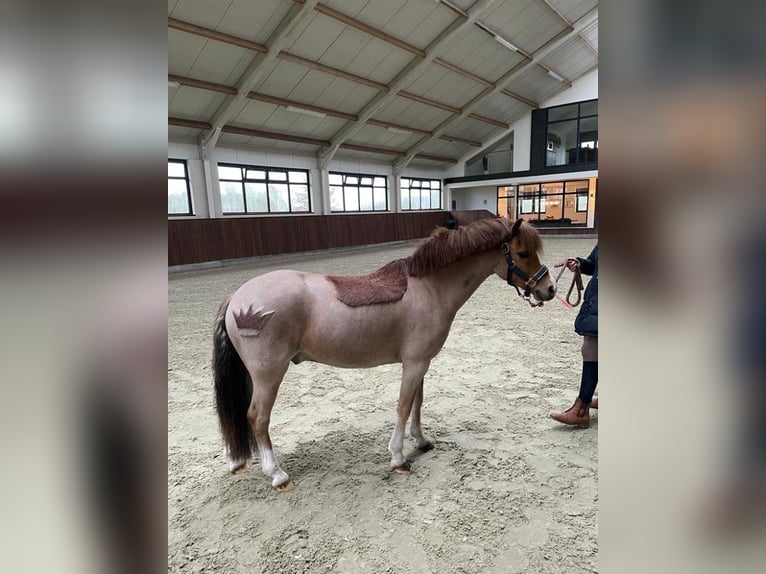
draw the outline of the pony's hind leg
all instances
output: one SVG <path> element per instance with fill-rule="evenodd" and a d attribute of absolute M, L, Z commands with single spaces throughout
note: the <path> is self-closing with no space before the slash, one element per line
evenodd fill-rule
<path fill-rule="evenodd" d="M 283 371 L 277 379 L 253 376 L 253 394 L 251 404 L 247 414 L 248 420 L 253 430 L 263 473 L 272 480 L 272 487 L 279 491 L 293 490 L 294 486 L 287 473 L 282 470 L 274 453 L 269 433 L 270 416 L 282 378 L 287 367 Z"/>
<path fill-rule="evenodd" d="M 423 401 L 423 389 L 424 381 L 422 378 L 415 392 L 410 417 L 410 436 L 416 440 L 416 444 L 418 449 L 424 452 L 430 451 L 433 447 L 433 441 L 423 434 L 421 423 L 421 409 Z"/>
<path fill-rule="evenodd" d="M 227 459 L 229 471 L 233 474 L 241 474 L 247 472 L 247 458 L 236 458 L 232 457 L 228 445 L 224 445 L 224 457 Z"/>
<path fill-rule="evenodd" d="M 430 365 L 430 361 L 408 362 L 403 364 L 401 385 L 397 413 L 397 420 L 388 448 L 392 455 L 391 466 L 396 472 L 404 473 L 409 472 L 410 466 L 403 453 L 403 442 L 406 424 L 412 409 L 418 387 L 421 383 Z"/>

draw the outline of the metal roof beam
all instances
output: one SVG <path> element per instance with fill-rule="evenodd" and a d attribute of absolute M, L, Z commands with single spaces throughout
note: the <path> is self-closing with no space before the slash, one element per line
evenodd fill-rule
<path fill-rule="evenodd" d="M 216 145 L 222 129 L 231 118 L 241 109 L 254 85 L 260 80 L 270 63 L 274 61 L 300 23 L 310 15 L 319 0 L 306 0 L 304 5 L 293 5 L 287 15 L 283 20 L 284 24 L 277 28 L 267 43 L 267 53 L 255 57 L 237 86 L 237 96 L 228 96 L 211 120 L 211 131 L 203 138 L 202 147 L 208 152 Z"/>
<path fill-rule="evenodd" d="M 488 99 L 501 92 L 515 79 L 531 67 L 539 65 L 540 61 L 554 51 L 559 48 L 598 19 L 598 7 L 595 7 L 575 22 L 571 30 L 563 34 L 559 34 L 535 52 L 532 59 L 516 67 L 504 75 L 495 83 L 495 87 L 483 92 L 464 107 L 460 115 L 447 120 L 434 130 L 432 137 L 423 139 L 412 147 L 404 158 L 395 161 L 395 168 L 402 169 L 408 165 L 413 158 L 435 139 L 444 134 L 445 131 L 469 115 L 476 109 L 485 104 Z"/>
<path fill-rule="evenodd" d="M 422 74 L 428 66 L 456 41 L 487 9 L 494 5 L 497 0 L 479 0 L 471 9 L 467 18 L 460 22 L 456 21 L 430 44 L 425 53 L 425 58 L 411 63 L 400 72 L 389 85 L 387 91 L 379 94 L 360 111 L 358 121 L 347 125 L 343 128 L 332 138 L 330 146 L 319 154 L 320 167 L 326 166 L 338 150 L 340 145 L 360 131 L 366 121 L 396 97 L 396 93 L 418 76 Z"/>

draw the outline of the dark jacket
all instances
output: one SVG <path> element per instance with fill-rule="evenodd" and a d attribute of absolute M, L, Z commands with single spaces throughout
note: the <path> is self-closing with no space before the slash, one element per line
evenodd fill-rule
<path fill-rule="evenodd" d="M 574 326 L 576 333 L 582 336 L 598 336 L 598 243 L 587 258 L 577 258 L 580 263 L 580 269 L 583 275 L 592 275 L 592 279 L 589 282 L 585 290 L 583 302 L 575 321 Z"/>

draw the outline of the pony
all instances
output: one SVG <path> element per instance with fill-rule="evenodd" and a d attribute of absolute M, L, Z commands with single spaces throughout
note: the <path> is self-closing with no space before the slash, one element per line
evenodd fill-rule
<path fill-rule="evenodd" d="M 536 228 L 521 219 L 496 218 L 480 220 L 454 230 L 439 227 L 407 258 L 393 261 L 373 273 L 359 277 L 325 275 L 281 269 L 252 278 L 222 301 L 215 321 L 213 363 L 216 408 L 231 473 L 243 473 L 254 449 L 258 453 L 263 473 L 271 479 L 274 490 L 287 491 L 295 486 L 274 455 L 269 430 L 271 412 L 284 376 L 291 362 L 313 361 L 341 368 L 369 368 L 385 364 L 402 363 L 402 372 L 395 426 L 387 448 L 392 455 L 390 466 L 395 472 L 406 473 L 412 468 L 402 452 L 406 423 L 410 418 L 410 433 L 420 451 L 433 449 L 433 442 L 422 432 L 421 415 L 424 379 L 432 359 L 438 354 L 446 340 L 457 311 L 492 273 L 507 281 L 533 307 L 553 298 L 557 292 L 547 268 L 539 262 L 542 243 Z"/>

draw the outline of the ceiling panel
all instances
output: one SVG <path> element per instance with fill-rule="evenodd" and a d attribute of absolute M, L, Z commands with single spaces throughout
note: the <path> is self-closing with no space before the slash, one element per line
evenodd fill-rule
<path fill-rule="evenodd" d="M 382 26 L 382 31 L 421 49 L 425 49 L 437 35 L 455 19 L 455 15 L 449 10 L 439 6 L 436 2 L 423 0 L 409 1 L 402 5 L 390 19 Z"/>
<path fill-rule="evenodd" d="M 512 122 L 519 116 L 526 113 L 531 110 L 530 106 L 516 99 L 501 93 L 492 95 L 483 102 L 480 112 L 482 115 L 508 123 Z"/>
<path fill-rule="evenodd" d="M 581 35 L 590 42 L 591 45 L 598 51 L 598 22 L 596 22 L 583 31 Z"/>
<path fill-rule="evenodd" d="M 322 118 L 289 111 L 285 107 L 255 100 L 249 100 L 244 108 L 230 123 L 238 126 L 277 132 L 328 139 L 344 126 L 347 121 L 339 118 L 329 117 Z"/>
<path fill-rule="evenodd" d="M 259 0 L 255 3 L 251 0 L 234 0 L 229 7 L 215 29 L 219 31 L 238 36 L 263 44 L 267 42 L 292 7 L 292 3 L 278 0 Z"/>
<path fill-rule="evenodd" d="M 315 12 L 304 21 L 302 33 L 292 41 L 293 42 L 285 47 L 285 51 L 301 56 L 308 59 L 318 60 L 333 43 L 343 31 L 346 27 L 346 25 L 338 21 Z"/>
<path fill-rule="evenodd" d="M 400 125 L 406 125 L 425 130 L 430 131 L 453 115 L 450 112 L 399 97 L 394 99 L 375 114 L 374 118 L 384 121 Z"/>
<path fill-rule="evenodd" d="M 553 86 L 561 83 L 548 75 L 540 66 L 534 65 L 525 70 L 515 77 L 507 87 L 510 90 L 525 96 L 534 101 L 539 102 L 543 99 L 544 94 Z"/>
<path fill-rule="evenodd" d="M 581 38 L 575 37 L 563 47 L 543 59 L 542 62 L 552 68 L 557 73 L 565 78 L 570 79 L 578 77 L 585 71 L 598 63 L 597 55 L 593 51 Z"/>
<path fill-rule="evenodd" d="M 436 139 L 425 147 L 420 153 L 435 155 L 453 158 L 457 159 L 472 149 L 479 149 L 469 145 L 446 141 L 440 139 Z"/>
<path fill-rule="evenodd" d="M 352 17 L 359 19 L 359 15 L 367 4 L 381 4 L 380 0 L 323 0 L 321 3 L 330 7 L 333 9 L 346 15 Z"/>
<path fill-rule="evenodd" d="M 235 67 L 241 68 L 240 61 L 244 62 L 245 68 L 257 54 L 236 46 L 209 40 L 186 75 L 195 78 L 218 83 L 228 83 Z M 239 80 L 238 76 L 234 81 Z"/>
<path fill-rule="evenodd" d="M 209 41 L 207 39 L 168 28 L 168 72 L 177 75 L 188 76 L 191 68 L 201 52 Z"/>
<path fill-rule="evenodd" d="M 448 134 L 465 138 L 470 140 L 482 142 L 499 128 L 481 121 L 466 117 L 453 126 L 448 130 Z"/>
<path fill-rule="evenodd" d="M 508 49 L 497 42 L 485 32 L 474 27 L 457 42 L 453 48 L 446 53 L 443 59 L 492 82 L 512 68 L 525 60 L 521 55 Z"/>
<path fill-rule="evenodd" d="M 286 98 L 295 88 L 308 73 L 311 70 L 303 65 L 283 60 L 277 60 L 269 65 L 269 71 L 265 73 L 262 81 L 256 84 L 254 91 L 260 92 L 279 97 Z"/>
<path fill-rule="evenodd" d="M 407 2 L 407 0 L 387 0 L 383 2 L 372 0 L 367 2 L 363 9 L 358 12 L 356 17 L 367 24 L 381 30 Z M 348 2 L 358 5 L 362 2 L 354 2 L 354 0 L 348 0 Z M 334 6 L 337 1 L 333 0 L 327 4 Z"/>
<path fill-rule="evenodd" d="M 428 91 L 427 95 L 432 98 L 438 101 L 461 109 L 482 93 L 489 88 L 470 79 L 458 75 L 458 82 L 451 86 L 447 86 L 448 82 L 447 78 L 434 85 L 432 89 Z"/>
<path fill-rule="evenodd" d="M 489 27 L 514 44 L 531 54 L 537 50 L 551 38 L 566 28 L 565 24 L 538 0 L 528 0 L 524 1 L 501 2 L 491 16 L 485 20 Z"/>
<path fill-rule="evenodd" d="M 168 140 L 184 140 L 197 139 L 202 132 L 202 130 L 177 126 L 168 125 Z"/>
<path fill-rule="evenodd" d="M 365 125 L 361 130 L 348 140 L 348 143 L 353 143 L 361 145 L 369 145 L 403 151 L 410 147 L 419 141 L 422 136 L 414 133 L 408 134 L 402 134 L 393 132 L 384 127 L 369 125 Z"/>
<path fill-rule="evenodd" d="M 318 58 L 313 58 L 323 64 L 345 70 L 358 53 L 371 41 L 371 37 L 363 32 L 350 27 L 346 26 L 326 51 Z"/>
<path fill-rule="evenodd" d="M 216 28 L 228 9 L 233 4 L 234 0 L 221 0 L 218 2 L 211 2 L 208 0 L 178 0 L 173 7 L 169 15 L 171 17 L 205 27 L 216 29 Z"/>
<path fill-rule="evenodd" d="M 379 93 L 378 91 L 367 86 L 356 84 L 340 78 L 336 78 L 331 84 L 329 84 L 321 94 L 317 94 L 312 103 L 317 106 L 324 107 L 347 113 L 355 114 L 372 98 Z"/>
<path fill-rule="evenodd" d="M 573 23 L 584 15 L 593 8 L 598 6 L 598 0 L 548 0 L 549 3 L 555 8 L 571 23 Z"/>
<path fill-rule="evenodd" d="M 224 99 L 224 95 L 217 93 L 185 86 L 180 86 L 175 92 L 169 102 L 169 107 L 168 111 L 169 115 L 204 121 L 209 121 L 210 119 L 208 112 L 211 107 L 217 108 Z"/>
<path fill-rule="evenodd" d="M 414 61 L 416 57 L 412 54 L 398 49 L 394 49 L 384 58 L 374 63 L 374 67 L 367 73 L 358 74 L 370 79 L 387 85 L 391 83 L 396 77 L 410 62 Z"/>

